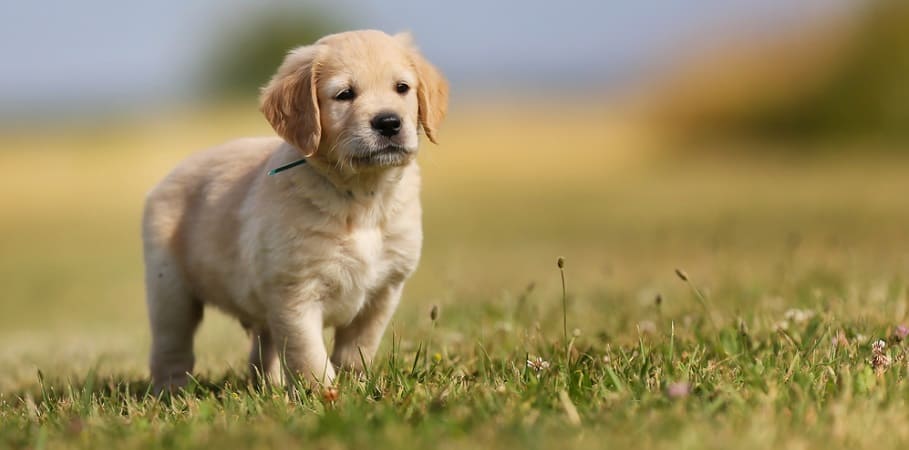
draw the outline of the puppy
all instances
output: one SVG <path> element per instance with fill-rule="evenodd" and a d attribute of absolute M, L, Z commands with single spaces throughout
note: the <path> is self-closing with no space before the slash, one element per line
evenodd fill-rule
<path fill-rule="evenodd" d="M 233 141 L 191 156 L 148 193 L 144 212 L 143 233 L 147 303 L 152 332 L 151 375 L 157 391 L 183 386 L 194 366 L 193 337 L 205 304 L 212 305 L 239 319 L 252 336 L 250 362 L 254 374 L 275 378 L 297 374 L 315 383 L 331 383 L 338 368 L 359 370 L 373 358 L 383 333 L 399 301 L 404 283 L 418 265 L 422 241 L 419 169 L 415 160 L 420 129 L 433 143 L 447 108 L 448 86 L 441 74 L 416 51 L 408 34 L 390 36 L 378 31 L 355 31 L 326 36 L 312 45 L 292 50 L 261 94 L 261 110 L 280 138 L 250 138 Z M 324 327 L 334 327 L 334 345 L 330 359 L 322 336 Z M 269 171 L 302 159 L 304 163 L 269 176 Z"/>

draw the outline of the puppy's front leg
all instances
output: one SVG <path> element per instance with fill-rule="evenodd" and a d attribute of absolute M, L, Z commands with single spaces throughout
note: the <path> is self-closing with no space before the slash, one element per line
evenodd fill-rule
<path fill-rule="evenodd" d="M 302 375 L 311 382 L 319 384 L 331 384 L 335 377 L 335 371 L 329 362 L 323 336 L 323 313 L 321 304 L 317 302 L 300 303 L 271 309 L 268 319 L 270 330 L 279 359 L 283 366 L 287 375 L 286 380 L 291 381 L 293 376 Z"/>
<path fill-rule="evenodd" d="M 385 330 L 399 302 L 403 286 L 403 280 L 388 285 L 373 293 L 362 310 L 349 325 L 336 328 L 335 343 L 331 359 L 336 367 L 351 369 L 355 371 L 363 371 L 363 361 L 370 364 L 378 348 Z"/>
<path fill-rule="evenodd" d="M 279 383 L 282 379 L 282 373 L 280 367 L 278 356 L 274 341 L 269 330 L 265 329 L 260 329 L 256 330 L 252 330 L 252 347 L 250 351 L 249 360 L 251 374 L 254 379 L 261 383 Z"/>

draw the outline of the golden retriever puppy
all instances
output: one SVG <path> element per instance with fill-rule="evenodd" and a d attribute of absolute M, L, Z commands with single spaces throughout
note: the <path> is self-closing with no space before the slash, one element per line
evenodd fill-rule
<path fill-rule="evenodd" d="M 191 156 L 148 193 L 143 220 L 143 232 L 147 302 L 152 332 L 151 375 L 157 391 L 183 386 L 194 366 L 193 337 L 206 303 L 235 316 L 252 333 L 250 356 L 253 373 L 275 378 L 299 374 L 316 383 L 331 383 L 338 367 L 359 370 L 371 361 L 400 298 L 404 282 L 417 266 L 422 242 L 419 168 L 416 163 L 419 129 L 435 144 L 437 128 L 446 113 L 448 88 L 443 76 L 415 50 L 408 34 L 390 36 L 379 31 L 357 31 L 330 35 L 290 52 L 271 81 L 261 91 L 261 110 L 280 138 L 250 138 L 233 141 Z M 324 327 L 334 327 L 334 345 L 330 359 L 322 336 Z M 291 168 L 288 164 L 302 159 L 306 161 Z"/>

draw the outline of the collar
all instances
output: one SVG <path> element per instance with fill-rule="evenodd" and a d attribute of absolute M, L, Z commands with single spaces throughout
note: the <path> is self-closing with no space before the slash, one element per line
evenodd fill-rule
<path fill-rule="evenodd" d="M 304 158 L 281 166 L 280 166 L 267 172 L 269 176 L 275 175 L 281 172 L 292 168 L 301 165 L 306 164 L 307 162 L 306 158 Z"/>

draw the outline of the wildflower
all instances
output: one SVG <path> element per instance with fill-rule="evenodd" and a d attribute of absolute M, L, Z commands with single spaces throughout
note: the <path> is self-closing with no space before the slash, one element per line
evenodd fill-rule
<path fill-rule="evenodd" d="M 645 334 L 656 334 L 657 330 L 656 324 L 652 321 L 648 320 L 645 320 L 638 323 L 638 329 L 640 333 Z"/>
<path fill-rule="evenodd" d="M 335 403 L 339 399 L 340 395 L 339 389 L 333 386 L 328 386 L 323 392 L 323 400 L 330 403 Z"/>
<path fill-rule="evenodd" d="M 814 317 L 815 316 L 815 312 L 811 310 L 803 309 L 788 309 L 784 314 L 785 320 L 790 321 L 797 324 L 802 323 Z"/>
<path fill-rule="evenodd" d="M 430 313 L 430 317 L 431 321 L 435 322 L 438 318 L 439 314 L 439 306 L 435 304 L 433 304 Z"/>
<path fill-rule="evenodd" d="M 896 327 L 894 333 L 894 337 L 899 341 L 905 340 L 908 335 L 909 337 L 909 328 L 905 325 L 901 324 Z"/>
<path fill-rule="evenodd" d="M 871 364 L 876 375 L 881 376 L 891 365 L 892 361 L 889 355 L 887 355 L 885 349 L 887 344 L 882 340 L 878 340 L 872 344 L 872 355 Z"/>
<path fill-rule="evenodd" d="M 842 330 L 839 330 L 833 338 L 831 338 L 831 342 L 833 346 L 845 347 L 848 346 L 849 342 L 845 334 Z"/>
<path fill-rule="evenodd" d="M 557 265 L 559 269 L 563 269 L 565 265 L 565 258 L 563 257 L 558 257 L 557 261 Z"/>
<path fill-rule="evenodd" d="M 668 385 L 666 391 L 667 396 L 672 399 L 678 399 L 687 397 L 690 393 L 691 387 L 688 382 L 675 382 Z"/>
<path fill-rule="evenodd" d="M 534 359 L 532 358 L 527 360 L 527 367 L 532 369 L 538 373 L 547 369 L 550 367 L 550 363 L 541 357 L 538 357 Z"/>
<path fill-rule="evenodd" d="M 433 354 L 432 358 L 435 363 L 437 363 L 441 362 L 442 358 L 442 354 L 437 352 Z"/>
<path fill-rule="evenodd" d="M 873 354 L 879 354 L 883 352 L 886 347 L 886 343 L 882 340 L 878 340 L 872 344 L 872 350 Z"/>
<path fill-rule="evenodd" d="M 70 435 L 78 435 L 83 431 L 84 427 L 84 422 L 79 417 L 75 417 L 67 421 L 66 427 L 66 433 Z"/>

